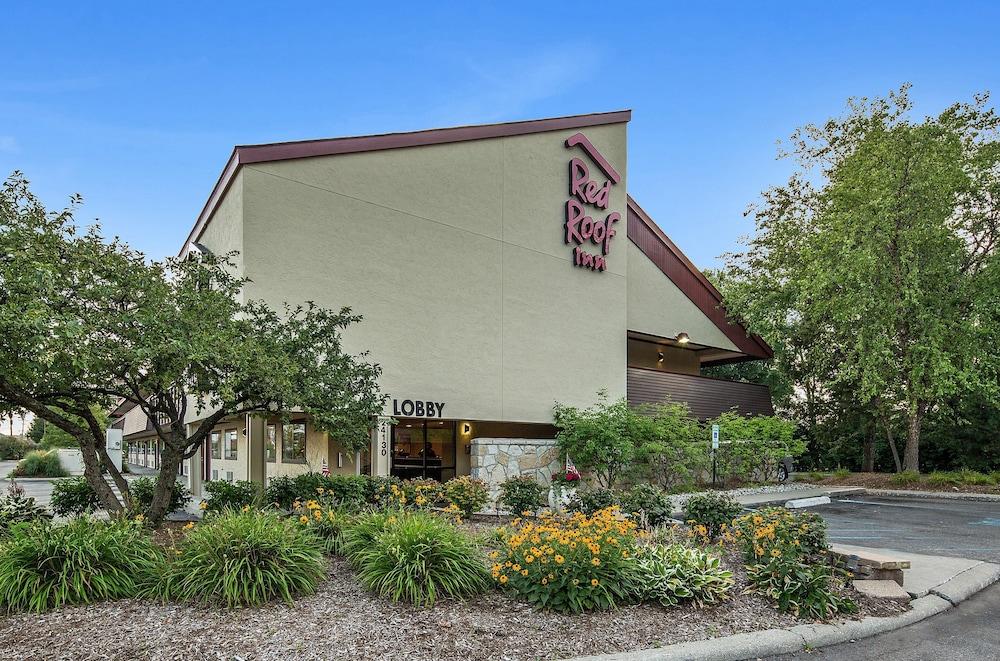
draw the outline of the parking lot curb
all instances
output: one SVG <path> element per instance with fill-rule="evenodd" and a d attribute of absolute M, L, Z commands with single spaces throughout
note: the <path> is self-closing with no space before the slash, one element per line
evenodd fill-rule
<path fill-rule="evenodd" d="M 967 570 L 934 589 L 928 595 L 912 600 L 910 610 L 894 617 L 868 617 L 836 624 L 804 624 L 782 629 L 772 629 L 698 641 L 685 642 L 657 648 L 575 658 L 570 661 L 672 661 L 689 660 L 712 661 L 741 661 L 791 653 L 859 640 L 909 626 L 945 611 L 1000 580 L 1000 564 L 982 563 Z"/>
<path fill-rule="evenodd" d="M 1000 502 L 1000 495 L 994 494 L 950 492 L 924 491 L 919 491 L 866 488 L 867 495 L 875 496 L 898 497 L 931 498 L 935 498 L 949 500 L 955 500 L 985 502 Z"/>

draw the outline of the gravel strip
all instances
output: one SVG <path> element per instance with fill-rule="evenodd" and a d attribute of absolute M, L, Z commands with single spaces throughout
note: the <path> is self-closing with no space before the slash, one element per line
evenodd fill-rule
<path fill-rule="evenodd" d="M 778 613 L 763 598 L 741 594 L 746 581 L 742 568 L 730 556 L 726 563 L 735 566 L 737 582 L 729 602 L 714 609 L 677 608 L 668 610 L 652 605 L 629 606 L 610 612 L 570 616 L 539 612 L 499 592 L 464 601 L 445 600 L 422 610 L 374 598 L 358 584 L 349 566 L 343 560 L 331 560 L 327 579 L 316 594 L 298 600 L 290 606 L 278 602 L 262 608 L 228 611 L 223 609 L 127 600 L 63 609 L 45 614 L 0 617 L 0 659 L 339 659 L 488 660 L 552 659 L 638 649 L 804 623 L 799 619 Z M 887 615 L 903 611 L 909 606 L 858 598 L 862 615 Z"/>

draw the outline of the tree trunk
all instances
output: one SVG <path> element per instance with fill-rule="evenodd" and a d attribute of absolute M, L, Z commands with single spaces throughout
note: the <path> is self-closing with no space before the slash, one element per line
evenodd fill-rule
<path fill-rule="evenodd" d="M 910 471 L 919 472 L 919 445 L 923 414 L 922 409 L 922 405 L 918 405 L 908 416 L 907 439 L 904 454 L 904 466 L 905 470 Z"/>
<path fill-rule="evenodd" d="M 113 515 L 122 511 L 123 507 L 102 474 L 101 463 L 97 451 L 95 439 L 87 432 L 77 437 L 84 463 L 84 475 L 88 483 L 94 491 L 101 505 L 108 513 Z"/>
<path fill-rule="evenodd" d="M 172 444 L 165 443 L 161 453 L 159 473 L 155 484 L 152 501 L 146 515 L 151 525 L 159 528 L 165 516 L 169 513 L 169 508 L 173 486 L 176 481 L 178 469 L 181 461 L 181 454 L 172 448 Z"/>
<path fill-rule="evenodd" d="M 883 417 L 883 422 L 886 432 L 887 438 L 892 454 L 896 471 L 897 473 L 902 471 L 902 467 L 898 451 L 889 421 L 887 418 Z"/>
<path fill-rule="evenodd" d="M 875 468 L 875 436 L 876 432 L 874 424 L 867 426 L 863 446 L 863 451 L 862 472 L 874 472 Z"/>

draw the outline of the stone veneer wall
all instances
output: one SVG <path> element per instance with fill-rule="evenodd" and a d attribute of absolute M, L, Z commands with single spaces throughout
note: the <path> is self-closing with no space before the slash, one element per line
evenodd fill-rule
<path fill-rule="evenodd" d="M 499 492 L 499 485 L 508 478 L 525 475 L 533 477 L 539 484 L 549 485 L 552 474 L 558 471 L 562 466 L 556 439 L 546 439 L 474 438 L 471 442 L 471 477 L 481 479 L 489 486 L 491 498 L 495 499 Z"/>

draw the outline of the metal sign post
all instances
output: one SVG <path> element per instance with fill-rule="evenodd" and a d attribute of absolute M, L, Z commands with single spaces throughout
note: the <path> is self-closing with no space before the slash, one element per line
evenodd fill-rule
<path fill-rule="evenodd" d="M 719 425 L 715 424 L 712 427 L 712 443 L 711 447 L 712 461 L 712 481 L 713 487 L 717 486 L 717 451 L 719 447 Z"/>

